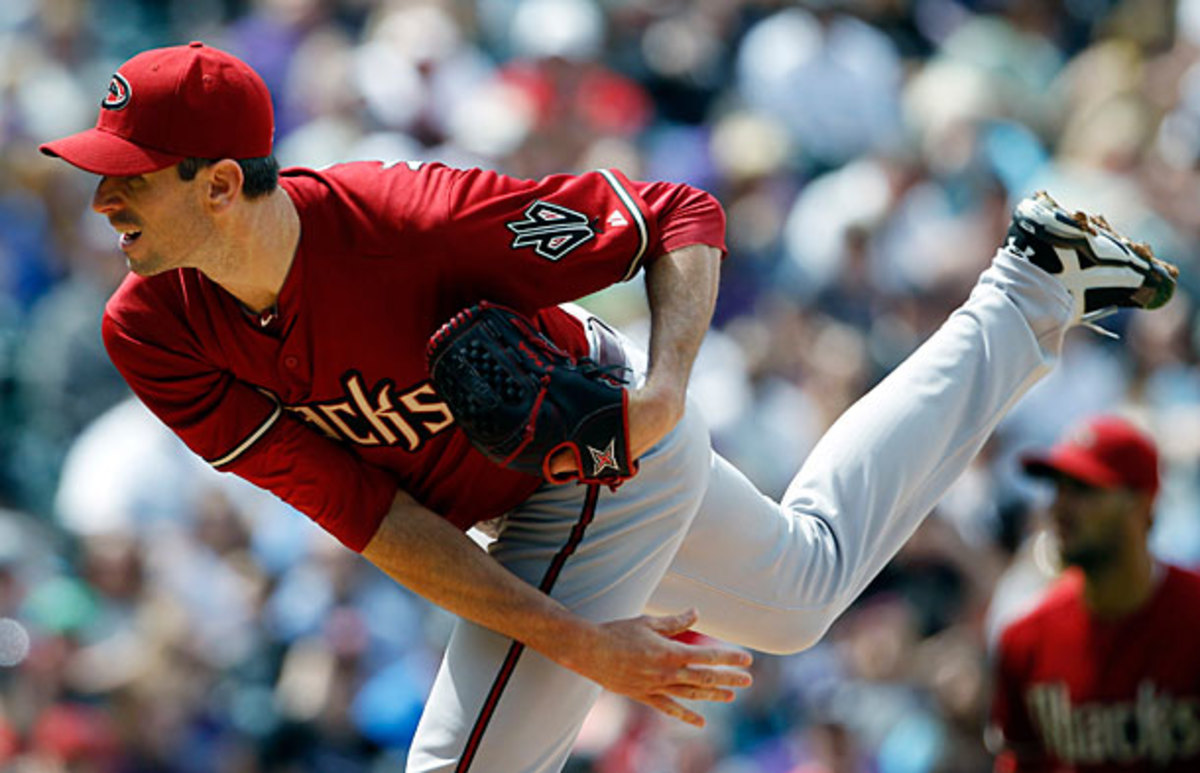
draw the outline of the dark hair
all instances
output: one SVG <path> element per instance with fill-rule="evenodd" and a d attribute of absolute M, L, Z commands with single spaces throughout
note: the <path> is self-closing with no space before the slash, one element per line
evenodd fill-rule
<path fill-rule="evenodd" d="M 278 181 L 279 165 L 273 154 L 265 157 L 236 160 L 242 170 L 244 178 L 243 192 L 247 198 L 252 199 L 271 193 L 276 189 Z M 218 159 L 187 158 L 177 165 L 177 170 L 181 180 L 188 181 L 194 179 L 199 169 L 214 165 Z"/>

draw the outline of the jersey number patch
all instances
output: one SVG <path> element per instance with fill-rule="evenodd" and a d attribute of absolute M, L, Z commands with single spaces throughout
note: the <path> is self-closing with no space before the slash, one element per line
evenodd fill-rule
<path fill-rule="evenodd" d="M 522 220 L 506 223 L 506 227 L 516 235 L 510 247 L 517 249 L 531 246 L 536 254 L 551 261 L 557 261 L 581 245 L 594 238 L 595 232 L 588 218 L 583 214 L 565 207 L 538 200 L 526 209 Z"/>

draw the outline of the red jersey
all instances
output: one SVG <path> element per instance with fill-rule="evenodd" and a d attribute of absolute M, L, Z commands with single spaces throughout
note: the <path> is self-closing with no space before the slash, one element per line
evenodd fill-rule
<path fill-rule="evenodd" d="M 1117 621 L 1098 620 L 1088 612 L 1083 599 L 1083 576 L 1077 571 L 1068 572 L 1035 610 L 1006 629 L 999 642 L 992 722 L 1003 733 L 1006 750 L 997 758 L 996 771 L 1051 771 L 1061 773 L 1200 770 L 1200 575 L 1168 566 L 1156 590 L 1143 607 Z"/>
<path fill-rule="evenodd" d="M 439 326 L 463 308 L 485 298 L 528 313 L 553 340 L 576 355 L 587 353 L 586 337 L 575 318 L 555 307 L 635 275 L 644 261 L 689 244 L 703 243 L 724 249 L 724 214 L 712 196 L 681 184 L 631 182 L 613 170 L 527 181 L 480 170 L 456 170 L 439 164 L 386 166 L 364 161 L 319 170 L 285 169 L 279 181 L 300 214 L 301 239 L 273 312 L 252 315 L 230 294 L 195 269 L 177 269 L 150 278 L 129 275 L 107 304 L 102 329 L 109 355 L 137 395 L 202 458 L 277 494 L 357 551 L 366 546 L 400 487 L 463 529 L 514 508 L 540 486 L 540 479 L 495 466 L 471 446 L 428 381 L 425 343 Z"/>

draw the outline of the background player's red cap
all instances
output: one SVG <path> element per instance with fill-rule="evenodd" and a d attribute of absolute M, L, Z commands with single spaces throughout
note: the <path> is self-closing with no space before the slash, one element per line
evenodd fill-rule
<path fill-rule="evenodd" d="M 238 57 L 194 41 L 190 45 L 153 49 L 140 53 L 121 65 L 110 81 L 94 128 L 39 146 L 43 153 L 61 158 L 84 170 L 106 176 L 131 176 L 161 170 L 190 157 L 207 159 L 267 157 L 271 153 L 274 130 L 273 110 L 268 89 L 260 77 Z"/>
<path fill-rule="evenodd" d="M 1030 475 L 1041 477 L 1063 474 L 1089 485 L 1101 488 L 1126 488 L 1155 495 L 1159 487 L 1158 451 L 1152 440 L 1124 419 L 1112 416 L 1100 416 L 1091 419 L 1068 434 L 1066 438 L 1042 454 L 1030 454 L 1022 458 L 1023 467 Z"/>

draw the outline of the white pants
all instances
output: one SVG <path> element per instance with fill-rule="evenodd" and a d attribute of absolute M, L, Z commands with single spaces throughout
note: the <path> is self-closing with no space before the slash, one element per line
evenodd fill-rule
<path fill-rule="evenodd" d="M 757 650 L 784 654 L 810 647 L 893 556 L 981 447 L 1003 415 L 1056 362 L 1070 318 L 1071 299 L 1059 282 L 1026 261 L 1000 251 L 967 300 L 923 346 L 835 423 L 814 449 L 779 504 L 763 495 L 739 472 L 712 451 L 702 422 L 690 408 L 678 427 L 641 460 L 640 473 L 616 492 L 583 486 L 546 486 L 506 519 L 490 552 L 506 567 L 588 619 L 600 621 L 697 607 L 702 632 Z M 462 620 L 454 630 L 409 755 L 409 772 L 550 773 L 560 770 L 600 687 L 515 642 Z"/>

